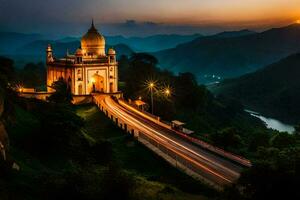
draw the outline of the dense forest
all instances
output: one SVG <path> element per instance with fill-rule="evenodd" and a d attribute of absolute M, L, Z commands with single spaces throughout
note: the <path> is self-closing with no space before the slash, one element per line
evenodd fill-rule
<path fill-rule="evenodd" d="M 4 100 L 5 109 L 2 119 L 10 140 L 7 157 L 5 161 L 0 157 L 0 189 L 1 199 L 59 199 L 63 198 L 82 199 L 105 199 L 109 198 L 138 199 L 259 199 L 283 198 L 287 194 L 299 195 L 297 187 L 299 180 L 300 154 L 299 141 L 300 128 L 296 127 L 295 134 L 281 133 L 266 129 L 262 123 L 245 112 L 242 104 L 236 100 L 222 96 L 216 97 L 203 86 L 198 84 L 193 74 L 183 73 L 176 75 L 168 71 L 159 69 L 156 58 L 147 54 L 140 53 L 127 57 L 123 56 L 119 61 L 121 87 L 126 99 L 135 99 L 141 97 L 145 102 L 150 102 L 150 94 L 146 84 L 153 80 L 155 84 L 154 99 L 154 113 L 161 116 L 163 120 L 178 119 L 187 122 L 187 127 L 195 131 L 194 137 L 198 137 L 227 150 L 246 156 L 253 162 L 253 167 L 244 171 L 236 184 L 219 193 L 175 170 L 147 151 L 130 137 L 123 135 L 121 130 L 115 127 L 95 108 L 91 105 L 76 107 L 70 103 L 72 97 L 64 82 L 60 80 L 53 85 L 57 90 L 47 102 L 19 98 L 9 87 L 13 84 L 22 81 L 25 86 L 40 87 L 41 80 L 33 78 L 44 71 L 42 64 L 28 64 L 22 70 L 14 72 L 13 63 L 10 59 L 0 58 L 0 70 L 1 96 Z M 171 95 L 164 95 L 164 88 L 170 88 Z M 20 170 L 12 169 L 13 162 L 20 166 Z M 28 79 L 37 81 L 32 83 Z"/>

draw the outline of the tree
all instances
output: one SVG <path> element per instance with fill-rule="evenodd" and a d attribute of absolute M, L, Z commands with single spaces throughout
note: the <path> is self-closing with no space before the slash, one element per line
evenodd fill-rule
<path fill-rule="evenodd" d="M 24 149 L 42 158 L 54 152 L 61 154 L 62 153 L 68 153 L 74 157 L 79 158 L 76 160 L 85 159 L 85 156 L 77 156 L 85 152 L 84 148 L 87 148 L 88 144 L 81 131 L 84 124 L 83 119 L 75 113 L 71 106 L 63 104 L 52 102 L 51 103 L 35 99 L 23 99 L 21 106 L 28 111 L 29 116 L 33 119 L 28 121 L 26 126 L 32 127 L 32 129 L 28 131 L 22 136 L 18 138 L 13 138 L 16 145 L 20 146 Z"/>
<path fill-rule="evenodd" d="M 14 111 L 13 101 L 16 99 L 16 94 L 11 88 L 11 86 L 13 86 L 15 79 L 15 74 L 14 70 L 13 61 L 10 59 L 3 57 L 0 56 L 0 103 L 2 103 L 1 107 L 5 109 L 3 113 L 2 118 L 7 119 L 11 117 L 13 115 Z"/>
<path fill-rule="evenodd" d="M 196 111 L 200 109 L 203 111 L 207 104 L 207 103 L 210 99 L 210 94 L 208 90 L 203 86 L 199 86 L 197 82 L 196 78 L 193 74 L 189 73 L 179 73 L 179 75 L 175 77 L 175 91 L 176 99 L 175 99 L 177 107 L 182 109 L 191 109 Z"/>
<path fill-rule="evenodd" d="M 240 178 L 238 182 L 238 186 L 243 189 L 243 194 L 246 199 L 264 200 L 267 199 L 286 199 L 288 196 L 294 199 L 300 199 L 300 193 L 298 188 L 298 184 L 300 180 L 300 176 L 299 172 L 300 168 L 300 147 L 293 147 L 280 150 L 276 148 L 259 148 L 256 159 L 253 163 L 252 167 L 242 173 Z"/>
<path fill-rule="evenodd" d="M 140 96 L 147 97 L 147 89 L 146 81 L 151 79 L 156 80 L 158 79 L 159 75 L 159 70 L 156 66 L 157 62 L 156 58 L 150 55 L 143 53 L 137 53 L 139 54 L 134 54 L 130 57 L 129 62 L 129 66 L 120 66 L 120 68 L 125 68 L 127 69 L 123 76 L 124 77 L 125 85 L 124 91 L 125 97 L 133 99 L 137 98 Z M 121 62 L 124 64 L 122 65 L 127 65 L 126 62 Z"/>
<path fill-rule="evenodd" d="M 273 147 L 280 148 L 284 148 L 294 146 L 296 143 L 296 139 L 294 135 L 289 134 L 285 132 L 281 132 L 275 135 L 271 138 L 270 142 Z"/>
<path fill-rule="evenodd" d="M 238 130 L 232 127 L 228 127 L 230 128 L 226 128 L 216 133 L 211 135 L 212 140 L 216 145 L 225 149 L 233 148 L 237 148 L 238 147 L 242 144 L 242 140 L 239 134 Z"/>
<path fill-rule="evenodd" d="M 20 73 L 20 80 L 25 87 L 28 87 L 35 88 L 45 84 L 46 78 L 46 71 L 44 66 L 43 63 L 39 63 L 37 64 L 33 63 L 29 63 L 24 66 Z"/>
<path fill-rule="evenodd" d="M 259 147 L 267 147 L 269 146 L 269 142 L 271 135 L 270 133 L 262 130 L 257 130 L 248 136 L 249 138 L 249 142 L 248 151 L 252 152 L 256 152 L 257 151 Z"/>
<path fill-rule="evenodd" d="M 118 66 L 119 75 L 119 79 L 120 81 L 124 81 L 124 77 L 126 76 L 127 71 L 130 66 L 130 63 L 128 57 L 124 55 L 122 55 L 118 61 L 119 65 L 118 64 L 119 68 Z"/>
<path fill-rule="evenodd" d="M 295 135 L 300 136 L 300 124 L 299 124 L 295 126 L 295 133 L 294 131 Z"/>
<path fill-rule="evenodd" d="M 130 62 L 134 63 L 135 62 L 142 62 L 146 64 L 148 64 L 152 66 L 156 66 L 158 64 L 158 60 L 153 56 L 149 54 L 145 53 L 136 53 L 132 55 L 130 59 Z"/>
<path fill-rule="evenodd" d="M 9 82 L 13 81 L 14 77 L 14 72 L 13 61 L 10 59 L 3 57 L 0 56 L 0 87 L 3 89 L 5 89 L 7 86 Z"/>
<path fill-rule="evenodd" d="M 47 99 L 51 102 L 58 103 L 70 104 L 72 100 L 73 100 L 70 86 L 62 79 L 64 78 L 59 78 L 59 80 L 54 82 L 53 83 L 51 87 L 56 91 Z"/>

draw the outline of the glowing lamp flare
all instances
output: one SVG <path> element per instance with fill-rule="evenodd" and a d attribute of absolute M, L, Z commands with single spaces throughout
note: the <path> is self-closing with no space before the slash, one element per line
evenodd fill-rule
<path fill-rule="evenodd" d="M 155 87 L 154 86 L 154 83 L 150 83 L 149 86 L 151 88 Z"/>
<path fill-rule="evenodd" d="M 22 93 L 24 91 L 24 87 L 20 85 L 18 85 L 16 89 L 17 89 L 18 92 Z"/>
<path fill-rule="evenodd" d="M 165 93 L 167 96 L 171 94 L 169 93 L 171 93 L 169 89 L 167 89 L 166 88 Z"/>

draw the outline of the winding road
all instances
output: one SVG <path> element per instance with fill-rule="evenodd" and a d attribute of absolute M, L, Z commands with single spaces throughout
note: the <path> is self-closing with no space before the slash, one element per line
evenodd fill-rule
<path fill-rule="evenodd" d="M 240 174 L 244 167 L 241 165 L 205 149 L 196 144 L 186 140 L 181 137 L 165 127 L 160 125 L 133 111 L 122 106 L 110 97 L 108 96 L 94 96 L 96 101 L 101 103 L 107 110 L 119 119 L 130 126 L 133 127 L 161 145 L 162 145 L 170 151 L 182 158 L 186 161 L 193 166 L 195 172 L 205 179 L 214 184 L 221 186 L 228 185 L 233 183 L 239 178 Z"/>

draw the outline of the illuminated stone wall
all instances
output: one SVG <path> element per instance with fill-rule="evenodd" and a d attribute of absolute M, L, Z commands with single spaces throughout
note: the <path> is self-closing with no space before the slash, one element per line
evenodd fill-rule
<path fill-rule="evenodd" d="M 74 91 L 74 70 L 70 68 L 65 67 L 57 66 L 51 64 L 47 66 L 47 92 L 53 92 L 53 90 L 50 86 L 54 83 L 52 82 L 58 81 L 61 76 L 67 83 L 68 83 L 70 79 L 70 85 L 73 93 Z"/>

